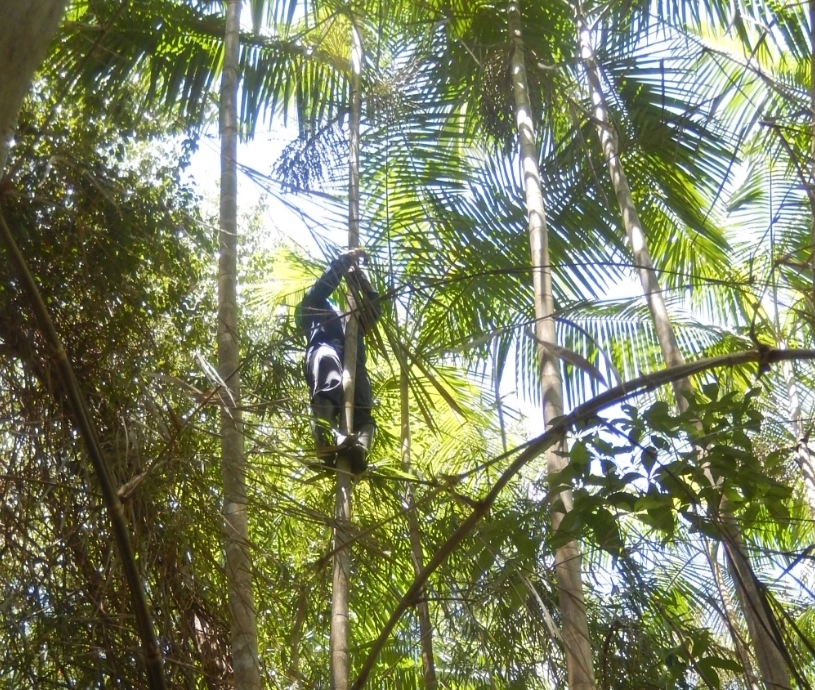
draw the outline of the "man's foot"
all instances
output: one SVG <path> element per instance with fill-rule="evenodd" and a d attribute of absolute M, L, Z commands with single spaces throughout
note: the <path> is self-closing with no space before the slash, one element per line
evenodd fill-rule
<path fill-rule="evenodd" d="M 365 447 L 358 442 L 353 445 L 344 449 L 338 450 L 338 456 L 347 458 L 351 466 L 351 472 L 356 475 L 359 475 L 366 471 L 368 465 L 367 460 L 367 451 Z"/>

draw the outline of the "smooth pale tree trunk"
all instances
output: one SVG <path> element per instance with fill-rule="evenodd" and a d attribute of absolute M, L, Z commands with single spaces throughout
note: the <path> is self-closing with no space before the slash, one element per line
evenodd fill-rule
<path fill-rule="evenodd" d="M 15 132 L 18 114 L 24 98 L 30 87 L 34 73 L 42 61 L 66 6 L 66 0 L 1 0 L 0 5 L 0 179 L 7 161 L 10 145 Z"/>
<path fill-rule="evenodd" d="M 609 122 L 592 45 L 590 29 L 581 19 L 578 24 L 580 53 L 586 70 L 594 119 L 597 129 L 603 154 L 607 164 L 638 274 L 654 325 L 664 361 L 668 367 L 680 365 L 683 361 L 660 287 L 658 278 L 647 246 L 643 227 L 633 200 L 624 170 L 617 152 L 618 148 L 615 134 Z M 688 408 L 685 396 L 691 389 L 687 378 L 673 384 L 678 404 L 682 410 Z"/>
<path fill-rule="evenodd" d="M 563 394 L 559 363 L 540 343 L 556 343 L 554 307 L 545 210 L 540 181 L 538 151 L 528 93 L 520 11 L 518 0 L 511 0 L 508 5 L 508 23 L 513 52 L 511 66 L 517 125 L 520 141 L 522 171 L 528 217 L 535 308 L 536 332 L 541 373 L 541 386 L 546 427 L 556 418 L 563 414 Z M 571 690 L 595 690 L 591 646 L 582 586 L 581 556 L 577 542 L 571 539 L 555 552 L 555 567 L 562 624 L 562 635 L 567 666 L 568 685 Z M 562 489 L 555 498 L 552 514 L 553 528 L 556 534 L 565 515 L 573 506 L 572 492 Z M 548 450 L 545 454 L 548 472 L 551 477 L 561 471 L 568 462 L 565 443 L 561 442 Z"/>
<path fill-rule="evenodd" d="M 433 647 L 433 634 L 425 588 L 423 587 L 418 597 L 416 606 L 419 623 L 424 686 L 425 690 L 435 690 L 437 685 Z M 406 482 L 404 502 L 408 524 L 412 563 L 415 576 L 419 575 L 424 567 L 424 560 L 420 530 L 416 513 L 412 483 Z M 409 404 L 409 385 L 407 372 L 403 366 L 400 378 L 401 428 L 401 462 L 403 471 L 411 473 L 411 438 Z"/>
<path fill-rule="evenodd" d="M 338 458 L 337 467 L 334 525 L 334 547 L 330 644 L 331 669 L 330 674 L 330 685 L 333 690 L 347 690 L 349 686 L 349 610 L 350 546 L 345 546 L 350 540 L 349 532 L 353 483 L 350 461 L 346 458 Z M 351 59 L 349 137 L 349 224 L 348 249 L 359 247 L 359 140 L 361 109 L 361 86 L 362 46 L 360 32 L 352 19 L 351 34 L 352 42 Z M 358 322 L 354 312 L 356 306 L 352 292 L 348 290 L 347 295 L 349 314 L 346 324 L 344 351 L 342 431 L 347 434 L 354 431 L 354 405 L 355 379 L 358 343 Z"/>
<path fill-rule="evenodd" d="M 619 155 L 616 137 L 609 119 L 592 43 L 591 32 L 583 17 L 578 17 L 578 39 L 580 56 L 585 68 L 594 118 L 604 157 L 608 167 L 625 228 L 665 362 L 669 368 L 682 365 L 684 361 L 679 349 L 654 266 L 648 251 L 644 233 Z M 735 518 L 728 506 L 726 499 L 722 497 L 720 505 L 714 508 L 725 545 L 728 566 L 747 625 L 762 681 L 769 690 L 787 689 L 791 687 L 786 664 L 781 651 L 783 643 L 769 605 L 756 580 Z M 674 387 L 678 408 L 683 411 L 688 408 L 687 396 L 692 391 L 689 379 L 685 378 L 675 382 Z M 714 486 L 719 483 L 708 471 L 708 478 Z"/>
<path fill-rule="evenodd" d="M 227 5 L 220 112 L 221 140 L 221 169 L 218 298 L 218 371 L 225 385 L 221 393 L 221 435 L 225 563 L 231 626 L 231 637 L 234 683 L 235 690 L 261 690 L 255 612 L 252 588 L 251 560 L 249 550 L 245 460 L 240 392 L 237 294 L 237 142 L 238 138 L 237 107 L 239 53 L 240 0 L 228 0 Z"/>

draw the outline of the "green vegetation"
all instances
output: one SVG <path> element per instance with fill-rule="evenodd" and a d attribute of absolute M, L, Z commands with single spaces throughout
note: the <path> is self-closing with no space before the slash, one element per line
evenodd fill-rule
<path fill-rule="evenodd" d="M 232 424 L 224 383 L 235 373 L 217 349 L 232 327 L 219 317 L 219 219 L 187 177 L 190 155 L 218 123 L 227 3 L 204 0 L 75 0 L 69 6 L 23 105 L 6 167 L 0 173 L 0 212 L 28 264 L 76 376 L 119 497 L 169 688 L 251 688 L 255 663 L 264 688 L 333 688 L 330 649 L 335 476 L 315 471 L 296 304 L 348 233 L 351 34 L 357 30 L 362 44 L 359 186 L 360 242 L 370 254 L 369 271 L 386 300 L 367 349 L 379 427 L 368 471 L 354 486 L 351 518 L 349 677 L 354 687 L 476 689 L 811 688 L 815 683 L 815 446 L 810 447 L 815 399 L 815 92 L 814 4 L 734 3 L 435 0 L 252 0 L 245 5 L 238 57 L 237 130 L 250 143 L 258 130 L 296 121 L 299 135 L 265 171 L 245 171 L 269 189 L 271 209 L 320 206 L 325 234 L 295 246 L 277 237 L 263 205 L 238 217 L 237 320 L 241 423 Z M 5 243 L 0 295 L 0 688 L 156 688 L 146 669 L 128 571 L 52 344 L 45 335 Z M 257 650 L 235 643 L 235 572 L 225 554 L 244 545 L 239 534 L 224 535 L 223 430 L 241 430 Z M 517 115 L 529 100 L 552 284 L 550 307 L 533 286 L 528 213 L 529 150 L 520 148 Z M 566 408 L 545 437 L 526 438 L 543 406 L 558 389 Z M 568 605 L 562 558 L 569 556 L 585 605 Z M 590 669 L 568 635 L 587 629 Z M 644 299 L 639 278 L 662 295 L 667 312 Z M 646 252 L 632 230 L 632 208 L 641 222 Z M 563 382 L 541 381 L 541 362 Z M 522 28 L 510 41 L 510 15 Z M 516 80 L 522 50 L 526 79 Z"/>

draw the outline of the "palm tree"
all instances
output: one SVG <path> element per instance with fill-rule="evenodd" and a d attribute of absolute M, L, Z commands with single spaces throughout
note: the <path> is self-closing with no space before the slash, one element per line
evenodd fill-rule
<path fill-rule="evenodd" d="M 351 518 L 351 497 L 353 483 L 350 460 L 346 457 L 339 457 L 337 461 L 336 496 L 334 518 L 334 558 L 332 588 L 331 629 L 331 687 L 335 690 L 347 690 L 349 681 L 349 609 L 350 547 L 345 546 L 350 540 L 348 529 Z M 360 32 L 353 14 L 350 21 L 351 43 L 351 71 L 349 83 L 350 95 L 348 213 L 348 249 L 359 247 L 359 170 L 361 102 L 361 73 L 364 55 Z M 351 314 L 347 320 L 343 353 L 343 399 L 342 430 L 346 435 L 354 432 L 355 369 L 357 360 L 358 334 L 358 322 L 354 313 L 355 306 L 353 296 L 349 291 L 347 297 Z"/>
<path fill-rule="evenodd" d="M 373 115 L 368 122 L 362 200 L 373 232 L 368 236 L 379 249 L 381 266 L 391 245 L 396 283 L 427 297 L 418 341 L 410 349 L 423 362 L 437 362 L 440 352 L 455 350 L 476 373 L 487 359 L 489 338 L 518 344 L 518 376 L 538 387 L 536 341 L 518 336 L 530 321 L 531 292 L 525 278 L 531 268 L 523 237 L 515 230 L 527 212 L 514 171 L 516 160 L 495 145 L 484 150 L 474 141 L 492 141 L 513 128 L 502 98 L 511 93 L 511 80 L 498 78 L 505 90 L 491 88 L 486 73 L 505 77 L 509 54 L 502 17 L 477 4 L 469 3 L 465 15 L 448 17 L 423 3 L 426 23 L 414 25 L 405 46 L 427 48 L 424 58 L 408 61 L 406 88 L 387 91 L 374 69 L 366 69 L 365 101 L 368 114 L 387 108 L 398 114 L 389 138 L 377 136 L 380 123 Z M 605 322 L 617 324 L 618 310 L 591 304 L 598 291 L 591 281 L 618 274 L 602 264 L 628 262 L 604 197 L 606 185 L 597 181 L 596 156 L 587 153 L 583 138 L 591 129 L 576 125 L 571 113 L 580 113 L 575 84 L 559 66 L 572 49 L 573 23 L 562 5 L 524 7 L 528 78 L 527 91 L 532 98 L 543 158 L 537 161 L 548 201 L 551 259 L 533 261 L 543 275 L 550 263 L 558 267 L 550 292 L 552 307 L 535 313 L 536 327 L 571 308 L 571 321 L 579 311 L 612 314 Z M 62 63 L 98 76 L 129 75 L 123 82 L 143 86 L 148 102 L 161 102 L 191 117 L 201 112 L 213 74 L 217 75 L 221 20 L 180 3 L 166 3 L 166 21 L 181 18 L 183 30 L 175 43 L 172 31 L 163 31 L 150 50 L 138 53 L 143 76 L 109 56 L 125 55 L 135 33 L 107 31 L 88 34 L 95 17 L 70 29 L 73 37 L 92 35 L 99 39 L 87 62 Z M 331 123 L 349 111 L 347 57 L 331 54 L 313 23 L 274 37 L 244 36 L 244 122 L 250 127 L 263 112 L 297 102 L 306 123 Z M 704 262 L 713 267 L 725 248 L 702 236 L 648 244 L 661 267 L 675 268 L 679 277 L 667 284 L 676 288 Z M 640 182 L 626 161 L 635 194 L 643 189 L 644 170 L 668 191 L 677 169 L 685 166 L 680 145 L 663 155 L 667 165 L 652 165 L 655 155 L 640 166 Z M 633 114 L 654 115 L 640 102 L 624 101 L 648 91 L 646 82 L 619 95 Z M 632 344 L 630 361 L 643 370 L 651 341 Z M 374 3 L 364 11 L 396 33 L 400 25 L 381 18 Z M 627 310 L 633 324 L 627 332 L 639 335 L 644 314 Z M 578 376 L 564 380 L 566 389 L 580 395 Z M 399 64 L 382 60 L 382 71 L 397 76 Z M 638 209 L 651 229 L 654 205 Z M 489 131 L 478 118 L 488 112 L 494 114 Z M 130 19 L 137 28 L 144 17 L 136 7 Z M 412 392 L 417 403 L 428 393 L 417 385 Z M 559 337 L 576 331 L 563 320 Z M 541 23 L 542 12 L 552 12 L 557 21 Z M 478 634 L 479 654 L 484 655 L 487 642 Z M 539 340 L 555 343 L 554 334 L 538 335 Z M 724 341 L 715 334 L 703 342 L 720 344 Z M 361 624 L 354 635 L 373 635 Z M 686 338 L 701 343 L 700 329 Z M 394 640 L 394 655 L 407 636 Z M 368 62 L 380 66 L 371 47 Z M 679 155 L 680 165 L 672 167 L 671 155 Z M 337 15 L 331 8 L 317 20 Z M 670 206 L 678 197 L 664 194 Z M 614 343 L 621 353 L 628 343 Z M 271 11 L 280 16 L 284 4 Z M 674 325 L 678 341 L 684 333 Z"/>
<path fill-rule="evenodd" d="M 246 461 L 244 456 L 240 380 L 240 366 L 237 293 L 238 228 L 237 223 L 237 149 L 238 131 L 237 108 L 240 45 L 239 36 L 241 0 L 228 0 L 225 34 L 220 111 L 221 129 L 221 172 L 218 292 L 218 368 L 223 387 L 221 394 L 221 442 L 223 489 L 224 543 L 231 621 L 231 635 L 234 681 L 239 690 L 259 690 L 261 686 L 253 590 L 246 494 Z"/>
<path fill-rule="evenodd" d="M 680 366 L 684 363 L 662 295 L 657 276 L 647 246 L 645 235 L 628 184 L 617 147 L 601 85 L 589 27 L 581 11 L 578 15 L 578 29 L 580 56 L 585 67 L 597 130 L 634 258 L 665 362 L 668 367 Z M 720 505 L 711 507 L 720 520 L 730 571 L 736 584 L 739 600 L 749 628 L 762 679 L 768 688 L 790 687 L 790 681 L 782 651 L 784 645 L 778 634 L 778 627 L 756 582 L 735 518 L 723 495 Z M 677 406 L 682 411 L 687 410 L 692 390 L 689 379 L 679 379 L 674 385 Z M 716 486 L 718 479 L 710 475 L 711 485 Z"/>
<path fill-rule="evenodd" d="M 528 212 L 532 270 L 534 288 L 536 333 L 540 363 L 544 420 L 549 425 L 564 413 L 560 363 L 552 354 L 551 347 L 556 341 L 554 304 L 545 210 L 540 185 L 537 143 L 529 99 L 529 88 L 526 76 L 524 49 L 518 0 L 510 0 L 507 10 L 509 35 L 513 46 L 511 66 L 517 125 L 521 152 L 520 159 Z M 574 690 L 592 690 L 595 686 L 590 638 L 583 594 L 580 551 L 576 540 L 569 539 L 554 552 L 559 590 L 559 604 L 562 618 L 564 650 L 568 669 L 568 686 Z M 562 520 L 572 506 L 571 491 L 552 486 L 556 494 L 552 515 L 553 529 L 556 536 Z M 547 470 L 554 477 L 566 467 L 566 443 L 562 441 L 546 451 Z"/>

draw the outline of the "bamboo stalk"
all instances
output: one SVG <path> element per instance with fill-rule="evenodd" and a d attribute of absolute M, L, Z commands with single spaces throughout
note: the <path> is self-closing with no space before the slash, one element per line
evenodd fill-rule
<path fill-rule="evenodd" d="M 111 523 L 114 538 L 122 563 L 123 570 L 131 598 L 138 633 L 141 640 L 145 663 L 148 686 L 152 690 L 162 690 L 166 689 L 162 658 L 151 620 L 149 604 L 130 540 L 130 534 L 107 460 L 102 452 L 95 426 L 85 401 L 85 396 L 75 376 L 72 366 L 37 286 L 2 214 L 0 214 L 0 233 L 34 312 L 39 328 L 48 347 L 58 372 L 62 394 L 73 415 L 75 423 L 84 442 L 98 480 Z"/>

